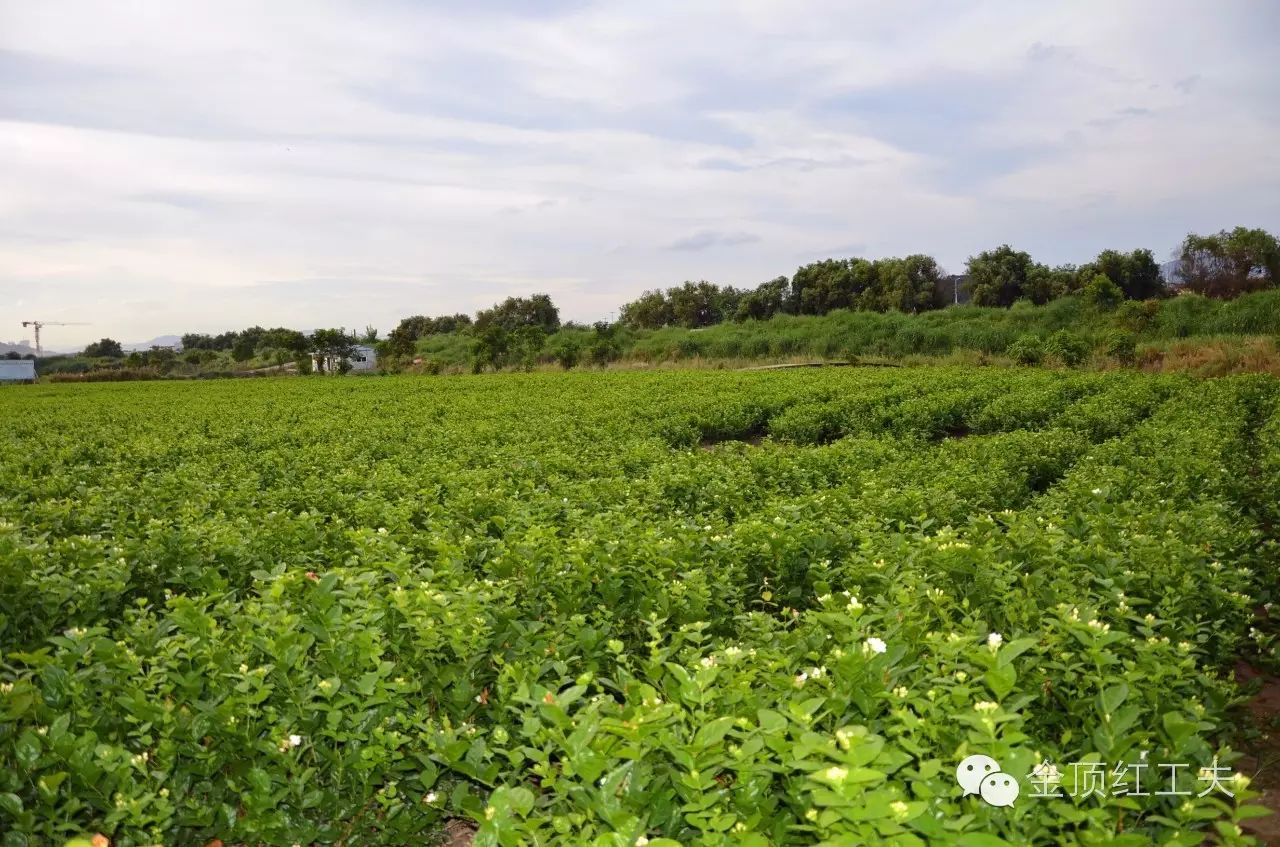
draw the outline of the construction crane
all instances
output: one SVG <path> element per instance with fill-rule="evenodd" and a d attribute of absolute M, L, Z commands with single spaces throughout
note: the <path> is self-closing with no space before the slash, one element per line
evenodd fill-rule
<path fill-rule="evenodd" d="M 33 328 L 37 358 L 43 356 L 40 338 L 41 329 L 46 326 L 81 326 L 90 324 L 79 322 L 66 322 L 36 321 L 22 321 L 23 328 L 30 326 Z"/>

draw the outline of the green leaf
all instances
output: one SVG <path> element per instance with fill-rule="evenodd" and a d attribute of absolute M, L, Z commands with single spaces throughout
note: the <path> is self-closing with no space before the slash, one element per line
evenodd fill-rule
<path fill-rule="evenodd" d="M 694 736 L 693 743 L 697 746 L 704 748 L 721 742 L 736 720 L 733 716 L 725 716 L 716 719 L 700 727 Z"/>
<path fill-rule="evenodd" d="M 771 709 L 758 709 L 757 714 L 762 729 L 770 733 L 780 733 L 785 731 L 788 727 L 789 723 L 785 716 Z"/>
<path fill-rule="evenodd" d="M 966 833 L 958 837 L 954 843 L 959 847 L 1014 847 L 1011 843 L 997 836 L 987 833 L 981 833 L 974 832 L 970 833 Z"/>
<path fill-rule="evenodd" d="M 11 817 L 16 818 L 22 813 L 24 807 L 22 799 L 18 795 L 11 793 L 0 793 L 0 811 L 3 811 Z"/>
<path fill-rule="evenodd" d="M 1014 640 L 1000 647 L 997 653 L 997 666 L 1006 666 L 1010 664 L 1019 656 L 1039 643 L 1039 639 L 1033 638 L 1023 638 Z"/>
<path fill-rule="evenodd" d="M 67 713 L 60 714 L 49 727 L 47 735 L 51 742 L 55 742 L 65 735 L 70 724 L 71 716 Z"/>
<path fill-rule="evenodd" d="M 1197 730 L 1197 724 L 1186 719 L 1183 714 L 1176 712 L 1167 712 L 1162 717 L 1162 724 L 1172 743 L 1173 748 L 1180 751 L 1184 743 Z"/>
<path fill-rule="evenodd" d="M 998 700 L 1002 700 L 1015 687 L 1017 676 L 1016 669 L 1011 665 L 993 667 L 984 676 L 984 681 Z"/>
<path fill-rule="evenodd" d="M 40 737 L 28 729 L 21 734 L 14 745 L 14 755 L 20 765 L 29 770 L 33 767 L 39 758 L 42 748 Z"/>
<path fill-rule="evenodd" d="M 520 786 L 509 789 L 507 795 L 508 801 L 512 809 L 516 811 L 521 817 L 526 817 L 532 810 L 535 800 L 533 793 L 527 788 Z"/>
<path fill-rule="evenodd" d="M 1128 697 L 1129 691 L 1129 686 L 1122 682 L 1115 685 L 1110 686 L 1103 690 L 1100 695 L 1100 701 L 1103 713 L 1114 714 Z"/>

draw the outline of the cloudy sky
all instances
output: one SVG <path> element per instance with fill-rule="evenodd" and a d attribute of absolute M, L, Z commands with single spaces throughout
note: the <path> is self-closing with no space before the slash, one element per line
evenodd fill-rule
<path fill-rule="evenodd" d="M 606 2 L 479 0 L 468 2 L 97 2 L 0 0 L 0 341 L 24 338 L 21 319 L 88 321 L 92 326 L 47 329 L 46 346 L 65 350 L 103 335 L 136 342 L 161 334 L 269 325 L 391 328 L 402 315 L 476 310 L 512 293 L 550 292 L 566 319 L 599 320 L 643 289 L 695 279 L 750 286 L 823 256 L 930 253 L 957 272 L 970 254 L 1007 241 L 1050 263 L 1086 260 L 1102 248 L 1148 246 L 1163 260 L 1185 233 L 1243 225 L 1280 229 L 1280 4 L 1269 2 L 759 2 Z"/>

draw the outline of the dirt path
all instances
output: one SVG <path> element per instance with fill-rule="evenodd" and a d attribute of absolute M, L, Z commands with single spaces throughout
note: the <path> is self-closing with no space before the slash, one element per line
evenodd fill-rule
<path fill-rule="evenodd" d="M 1253 801 L 1272 810 L 1273 814 L 1267 817 L 1251 819 L 1243 823 L 1242 827 L 1270 847 L 1280 847 L 1280 678 L 1261 671 L 1241 660 L 1236 666 L 1235 673 L 1238 684 L 1262 686 L 1246 706 L 1258 737 L 1248 739 L 1244 749 L 1245 755 L 1239 763 L 1240 772 L 1252 778 L 1251 789 L 1262 792 L 1263 796 Z"/>

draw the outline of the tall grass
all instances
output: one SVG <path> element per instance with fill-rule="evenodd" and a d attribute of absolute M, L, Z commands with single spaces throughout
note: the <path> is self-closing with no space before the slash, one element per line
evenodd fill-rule
<path fill-rule="evenodd" d="M 914 315 L 840 310 L 821 316 L 779 315 L 769 320 L 726 323 L 700 329 L 670 327 L 654 330 L 618 329 L 623 362 L 652 365 L 675 362 L 822 359 L 995 356 L 1003 354 L 1016 339 L 1027 334 L 1044 339 L 1060 330 L 1070 330 L 1091 347 L 1105 346 L 1106 339 L 1118 333 L 1131 334 L 1138 343 L 1168 342 L 1180 339 L 1280 335 L 1280 289 L 1246 295 L 1231 301 L 1210 300 L 1196 295 L 1182 295 L 1137 308 L 1141 319 L 1125 318 L 1125 311 L 1100 311 L 1079 297 L 1063 297 L 1040 307 L 1022 301 L 1009 309 L 959 306 Z M 448 368 L 465 368 L 471 357 L 471 337 L 465 334 L 444 334 L 420 340 L 417 355 Z M 580 329 L 568 329 L 548 338 L 543 357 L 547 363 L 560 336 L 585 335 Z"/>
<path fill-rule="evenodd" d="M 699 330 L 675 328 L 634 332 L 626 356 L 651 363 L 686 358 L 776 358 L 804 355 L 820 358 L 883 356 L 944 355 L 961 350 L 1000 354 L 1018 337 L 1029 334 L 1044 338 L 1059 330 L 1070 330 L 1091 345 L 1099 344 L 1107 335 L 1127 330 L 1118 314 L 1098 311 L 1077 297 L 1065 297 L 1041 306 L 1020 303 L 1009 309 L 962 306 L 918 314 L 836 311 L 824 316 L 778 316 L 768 321 L 722 324 Z M 1203 336 L 1280 334 L 1280 290 L 1255 293 L 1225 303 L 1187 294 L 1158 303 L 1153 319 L 1135 333 L 1138 341 Z"/>

